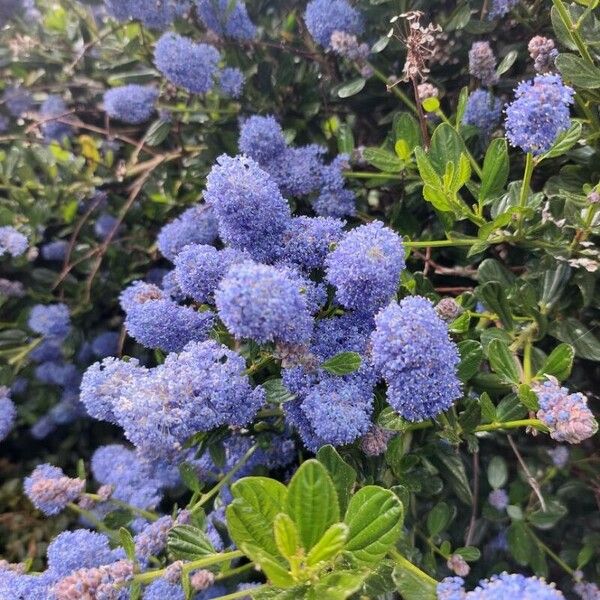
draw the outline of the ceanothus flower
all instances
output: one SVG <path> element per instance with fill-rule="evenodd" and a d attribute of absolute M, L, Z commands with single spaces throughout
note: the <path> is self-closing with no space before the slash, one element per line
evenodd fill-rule
<path fill-rule="evenodd" d="M 112 356 L 115 356 L 118 350 L 120 335 L 118 332 L 105 331 L 94 337 L 91 343 L 91 350 L 96 357 L 101 359 Z"/>
<path fill-rule="evenodd" d="M 3 102 L 11 116 L 18 117 L 32 108 L 34 103 L 31 93 L 27 90 L 19 86 L 10 86 L 4 92 L 2 98 Z"/>
<path fill-rule="evenodd" d="M 286 148 L 284 152 L 265 165 L 264 168 L 276 182 L 284 196 L 301 197 L 320 189 L 323 184 L 323 156 L 326 149 L 316 144 L 311 144 L 304 146 Z"/>
<path fill-rule="evenodd" d="M 449 336 L 447 326 L 437 314 L 431 302 L 423 297 L 414 296 L 405 298 L 400 304 L 393 302 L 375 316 L 376 329 L 371 338 L 373 363 L 388 385 L 387 402 L 402 416 L 411 421 L 419 421 L 433 417 L 448 409 L 461 394 L 461 387 L 456 371 L 460 359 L 457 347 Z"/>
<path fill-rule="evenodd" d="M 75 365 L 71 363 L 67 363 L 60 361 L 48 361 L 42 363 L 35 368 L 35 377 L 42 383 L 60 386 L 74 386 L 78 384 L 79 380 L 79 373 Z"/>
<path fill-rule="evenodd" d="M 49 597 L 49 587 L 53 582 L 47 571 L 40 575 L 32 575 L 24 574 L 11 570 L 0 570 L 0 598 L 10 600 L 16 599 L 39 600 L 47 600 Z"/>
<path fill-rule="evenodd" d="M 49 261 L 53 261 L 62 262 L 65 257 L 69 247 L 69 243 L 65 240 L 57 240 L 44 244 L 41 248 L 41 254 L 43 259 Z"/>
<path fill-rule="evenodd" d="M 272 115 L 264 116 L 255 115 L 250 117 L 243 121 L 240 130 L 240 135 L 238 141 L 240 152 L 248 156 L 253 159 L 263 167 L 285 152 L 287 146 L 281 126 Z"/>
<path fill-rule="evenodd" d="M 11 398 L 10 390 L 5 386 L 0 386 L 0 441 L 5 439 L 13 428 L 17 415 L 15 406 Z"/>
<path fill-rule="evenodd" d="M 489 494 L 488 499 L 489 502 L 492 507 L 499 511 L 504 511 L 507 507 L 509 503 L 509 498 L 507 492 L 503 489 L 495 489 Z"/>
<path fill-rule="evenodd" d="M 72 131 L 71 125 L 59 121 L 68 111 L 65 103 L 61 97 L 54 95 L 50 95 L 42 104 L 40 108 L 40 115 L 43 121 L 41 128 L 45 140 L 49 142 L 56 140 L 61 141 L 65 136 L 69 136 Z"/>
<path fill-rule="evenodd" d="M 192 93 L 203 94 L 211 90 L 214 86 L 214 79 L 217 74 L 220 57 L 219 51 L 213 46 L 202 43 L 195 43 L 190 39 L 168 31 L 156 43 L 154 54 L 155 65 L 158 69 L 171 83 Z"/>
<path fill-rule="evenodd" d="M 237 68 L 228 67 L 221 70 L 218 77 L 220 90 L 222 91 L 224 95 L 235 99 L 240 97 L 245 83 L 245 77 L 242 71 Z"/>
<path fill-rule="evenodd" d="M 230 157 L 222 154 L 217 160 L 207 178 L 206 190 L 204 196 L 207 203 L 214 211 L 219 224 L 219 234 L 224 243 L 238 250 L 246 250 L 256 261 L 272 261 L 280 255 L 283 244 L 285 232 L 289 226 L 291 218 L 290 208 L 282 196 L 276 183 L 253 159 L 243 156 Z"/>
<path fill-rule="evenodd" d="M 333 160 L 331 164 L 324 166 L 321 170 L 321 187 L 319 195 L 312 202 L 312 206 L 314 210 L 318 215 L 326 217 L 334 217 L 338 218 L 355 215 L 356 210 L 356 198 L 354 193 L 345 187 L 345 182 L 343 174 L 343 170 L 348 167 L 349 156 L 345 154 L 341 154 Z"/>
<path fill-rule="evenodd" d="M 245 3 L 240 0 L 235 0 L 233 3 L 228 0 L 196 0 L 196 9 L 198 16 L 207 28 L 211 30 L 219 36 L 243 41 L 247 41 L 256 37 L 256 27 L 251 21 L 248 15 Z"/>
<path fill-rule="evenodd" d="M 7 253 L 13 257 L 18 257 L 24 254 L 28 247 L 28 242 L 27 237 L 11 226 L 2 226 L 0 229 L 0 258 L 3 254 Z"/>
<path fill-rule="evenodd" d="M 309 312 L 306 290 L 302 285 L 302 280 L 291 270 L 245 261 L 231 267 L 215 293 L 216 304 L 219 316 L 230 332 L 238 339 L 250 338 L 259 343 L 273 342 L 275 341 L 292 344 L 301 344 L 308 341 L 312 332 L 313 320 Z"/>
<path fill-rule="evenodd" d="M 493 93 L 482 89 L 477 89 L 469 95 L 462 120 L 465 125 L 472 125 L 478 127 L 488 137 L 498 125 L 500 121 L 502 106 L 500 100 L 493 95 Z"/>
<path fill-rule="evenodd" d="M 157 241 L 159 250 L 163 256 L 173 262 L 178 253 L 188 244 L 212 244 L 218 236 L 218 223 L 213 209 L 206 205 L 201 204 L 190 207 L 178 217 L 163 227 L 158 235 Z"/>
<path fill-rule="evenodd" d="M 230 248 L 219 250 L 210 245 L 190 244 L 179 253 L 175 259 L 175 275 L 183 293 L 197 302 L 214 304 L 214 292 L 228 270 L 230 266 L 248 259 L 249 255 Z"/>
<path fill-rule="evenodd" d="M 64 304 L 58 303 L 46 305 L 38 304 L 33 307 L 30 313 L 28 321 L 28 325 L 30 329 L 46 338 L 59 340 L 64 338 L 68 335 L 70 328 L 70 319 L 68 307 Z"/>
<path fill-rule="evenodd" d="M 506 107 L 506 135 L 512 145 L 535 155 L 541 154 L 549 150 L 559 134 L 568 129 L 571 123 L 569 107 L 573 102 L 574 90 L 564 84 L 559 75 L 546 74 L 536 76 L 533 80 L 521 82 L 515 90 L 515 100 Z"/>
<path fill-rule="evenodd" d="M 532 38 L 531 39 L 528 44 L 528 51 L 531 58 L 533 59 L 535 71 L 542 74 L 554 70 L 555 60 L 558 55 L 558 51 L 555 47 L 555 43 L 552 39 L 537 35 Z"/>
<path fill-rule="evenodd" d="M 548 449 L 547 452 L 551 459 L 555 467 L 561 468 L 565 468 L 568 463 L 570 454 L 569 450 L 566 446 L 560 445 L 554 448 Z"/>
<path fill-rule="evenodd" d="M 147 28 L 163 30 L 168 27 L 176 17 L 183 15 L 189 9 L 189 0 L 152 0 L 150 3 L 145 0 L 105 0 L 108 11 L 113 17 L 121 21 L 131 19 L 140 20 Z"/>
<path fill-rule="evenodd" d="M 36 467 L 30 476 L 24 480 L 24 489 L 26 494 L 35 507 L 48 516 L 52 516 L 61 512 L 71 502 L 77 499 L 84 490 L 85 480 L 68 478 L 60 468 L 46 464 L 41 464 Z"/>
<path fill-rule="evenodd" d="M 179 583 L 172 583 L 162 578 L 158 578 L 151 582 L 144 590 L 142 600 L 185 600 L 185 594 L 182 587 Z"/>
<path fill-rule="evenodd" d="M 85 529 L 80 529 L 73 531 L 64 531 L 52 540 L 47 549 L 48 568 L 54 577 L 63 577 L 78 569 L 96 567 L 114 562 L 116 559 L 114 551 L 110 549 L 109 539 L 106 535 Z"/>
<path fill-rule="evenodd" d="M 597 433 L 598 425 L 593 414 L 587 405 L 587 397 L 581 393 L 570 394 L 567 388 L 561 387 L 556 379 L 548 377 L 548 380 L 533 388 L 538 398 L 540 408 L 537 413 L 537 417 L 549 428 L 551 437 L 560 442 L 567 442 L 573 444 L 577 444 Z"/>
<path fill-rule="evenodd" d="M 163 516 L 147 526 L 139 533 L 134 537 L 136 558 L 143 560 L 147 560 L 152 556 L 161 553 L 166 547 L 168 534 L 174 525 L 174 519 L 170 516 Z"/>
<path fill-rule="evenodd" d="M 498 79 L 496 72 L 496 58 L 488 41 L 479 41 L 473 43 L 469 53 L 469 73 L 480 80 L 483 86 L 487 86 L 494 85 Z"/>
<path fill-rule="evenodd" d="M 323 217 L 311 217 L 301 216 L 292 218 L 288 231 L 285 236 L 285 245 L 282 257 L 283 261 L 292 263 L 309 270 L 322 268 L 326 257 L 333 247 L 343 236 L 343 229 L 345 222 L 339 219 Z"/>
<path fill-rule="evenodd" d="M 108 115 L 112 118 L 131 124 L 139 124 L 148 120 L 154 111 L 156 101 L 158 97 L 158 90 L 153 87 L 134 84 L 130 84 L 110 89 L 105 92 L 103 100 L 105 109 Z"/>
<path fill-rule="evenodd" d="M 337 31 L 341 31 L 350 34 L 359 35 L 363 32 L 364 26 L 361 15 L 358 10 L 354 8 L 345 0 L 311 0 L 308 4 L 304 15 L 304 19 L 307 27 L 313 39 L 324 48 L 330 48 L 332 34 Z"/>
<path fill-rule="evenodd" d="M 487 18 L 490 20 L 497 18 L 503 17 L 515 7 L 519 4 L 520 0 L 492 0 L 492 2 L 488 14 Z"/>
<path fill-rule="evenodd" d="M 346 308 L 372 313 L 390 301 L 396 292 L 401 272 L 405 268 L 403 241 L 394 231 L 386 227 L 379 220 L 352 230 L 344 236 L 335 249 L 328 256 L 325 261 L 327 281 L 336 288 L 336 300 Z"/>

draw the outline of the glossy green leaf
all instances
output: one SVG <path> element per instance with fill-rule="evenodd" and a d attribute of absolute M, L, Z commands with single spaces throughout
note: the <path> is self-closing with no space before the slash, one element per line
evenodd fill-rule
<path fill-rule="evenodd" d="M 352 373 L 358 370 L 361 365 L 361 357 L 359 353 L 355 352 L 344 352 L 334 356 L 323 363 L 322 362 L 321 368 L 334 375 L 340 376 Z"/>
<path fill-rule="evenodd" d="M 519 369 L 515 358 L 507 344 L 498 339 L 491 341 L 488 347 L 488 357 L 492 370 L 501 377 L 504 382 L 508 383 L 519 384 Z"/>
<path fill-rule="evenodd" d="M 344 547 L 349 533 L 349 529 L 347 525 L 343 523 L 335 523 L 325 532 L 321 538 L 310 551 L 307 555 L 306 562 L 308 566 L 314 566 L 321 562 L 327 561 L 335 557 Z"/>
<path fill-rule="evenodd" d="M 571 344 L 561 343 L 551 353 L 545 361 L 542 367 L 538 372 L 538 376 L 547 375 L 553 376 L 562 381 L 569 377 L 572 369 L 575 352 L 574 348 Z"/>
<path fill-rule="evenodd" d="M 403 600 L 436 600 L 437 596 L 436 591 L 436 581 L 430 578 L 426 579 L 417 575 L 414 570 L 398 565 L 394 569 L 392 577 Z"/>
<path fill-rule="evenodd" d="M 577 356 L 594 361 L 600 361 L 600 342 L 593 332 L 594 328 L 585 325 L 579 321 L 573 318 L 568 318 L 560 321 L 555 321 L 550 324 L 549 333 L 561 341 L 572 345 Z"/>
<path fill-rule="evenodd" d="M 509 166 L 508 146 L 505 138 L 498 138 L 492 141 L 486 152 L 483 165 L 483 173 L 481 185 L 479 191 L 479 201 L 483 203 L 501 193 L 504 189 L 508 180 Z"/>
<path fill-rule="evenodd" d="M 326 468 L 334 484 L 336 490 L 340 511 L 340 513 L 344 513 L 348 504 L 351 491 L 357 479 L 357 474 L 354 468 L 347 463 L 340 455 L 334 447 L 330 445 L 326 445 L 321 447 L 317 453 L 317 458 Z"/>
<path fill-rule="evenodd" d="M 561 53 L 556 57 L 555 62 L 556 66 L 566 82 L 574 85 L 579 88 L 588 89 L 595 89 L 600 88 L 600 68 L 593 65 L 579 56 L 569 53 Z"/>
<path fill-rule="evenodd" d="M 382 148 L 366 148 L 363 154 L 365 161 L 382 171 L 392 173 L 399 173 L 404 167 L 404 163 L 397 155 Z"/>
<path fill-rule="evenodd" d="M 337 93 L 340 98 L 348 98 L 360 92 L 364 88 L 367 80 L 361 77 L 343 85 L 338 89 Z"/>
<path fill-rule="evenodd" d="M 510 553 L 517 563 L 523 566 L 528 566 L 533 549 L 533 542 L 529 534 L 525 525 L 522 521 L 515 521 L 510 526 L 507 533 L 508 543 Z"/>
<path fill-rule="evenodd" d="M 274 379 L 268 380 L 262 384 L 263 389 L 265 389 L 267 402 L 274 404 L 281 404 L 293 400 L 296 396 L 287 390 L 281 378 Z"/>
<path fill-rule="evenodd" d="M 505 287 L 500 282 L 494 281 L 488 281 L 476 289 L 476 293 L 486 307 L 492 312 L 497 314 L 505 328 L 510 331 L 514 328 L 514 323 L 511 310 L 507 299 Z"/>
<path fill-rule="evenodd" d="M 360 589 L 366 576 L 366 572 L 351 570 L 338 570 L 321 577 L 307 596 L 307 599 L 314 600 L 344 600 L 352 595 Z"/>
<path fill-rule="evenodd" d="M 296 583 L 289 572 L 286 566 L 271 555 L 260 548 L 249 543 L 246 543 L 241 546 L 241 550 L 254 562 L 257 567 L 261 569 L 272 584 L 278 587 L 285 588 L 295 587 Z"/>
<path fill-rule="evenodd" d="M 487 470 L 487 478 L 490 485 L 493 489 L 498 489 L 504 487 L 508 479 L 508 469 L 505 460 L 499 456 L 494 456 L 489 463 Z"/>
<path fill-rule="evenodd" d="M 289 516 L 285 513 L 279 513 L 275 518 L 273 525 L 274 529 L 274 538 L 278 549 L 281 555 L 288 559 L 296 555 L 300 546 L 299 534 L 295 524 Z"/>
<path fill-rule="evenodd" d="M 452 513 L 448 505 L 444 502 L 440 502 L 434 506 L 427 516 L 427 528 L 431 537 L 437 536 L 447 528 L 451 520 Z"/>

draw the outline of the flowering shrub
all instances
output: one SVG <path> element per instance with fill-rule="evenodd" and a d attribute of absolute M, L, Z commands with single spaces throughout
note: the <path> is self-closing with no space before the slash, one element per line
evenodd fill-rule
<path fill-rule="evenodd" d="M 404 14 L 386 1 L 310 0 L 253 3 L 240 0 L 9 0 L 1 3 L 0 168 L 0 441 L 2 445 L 0 600 L 292 599 L 499 600 L 509 598 L 600 598 L 600 471 L 596 446 L 600 352 L 598 296 L 600 203 L 599 24 L 596 1 L 403 2 Z"/>

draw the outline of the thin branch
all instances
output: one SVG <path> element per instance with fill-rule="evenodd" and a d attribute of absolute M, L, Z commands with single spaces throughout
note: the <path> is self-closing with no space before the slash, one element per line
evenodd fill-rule
<path fill-rule="evenodd" d="M 540 489 L 537 480 L 533 476 L 529 470 L 520 453 L 511 435 L 507 436 L 510 445 L 513 451 L 525 473 L 529 484 L 539 501 L 543 512 L 547 511 L 546 510 L 546 504 Z"/>

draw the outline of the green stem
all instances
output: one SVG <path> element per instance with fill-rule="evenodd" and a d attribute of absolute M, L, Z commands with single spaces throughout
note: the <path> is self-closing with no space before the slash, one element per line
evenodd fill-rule
<path fill-rule="evenodd" d="M 572 22 L 570 14 L 568 10 L 562 1 L 563 0 L 552 0 L 553 4 L 557 11 L 560 17 L 572 40 L 576 45 L 582 57 L 592 65 L 594 65 L 594 62 L 585 42 L 579 32 L 577 26 Z"/>
<path fill-rule="evenodd" d="M 471 246 L 480 241 L 479 239 L 466 239 L 463 238 L 452 240 L 408 241 L 404 241 L 404 246 L 407 248 L 450 247 L 457 246 Z"/>
<path fill-rule="evenodd" d="M 8 360 L 8 365 L 12 366 L 19 363 L 25 359 L 30 352 L 34 349 L 41 343 L 43 338 L 37 338 L 22 348 L 20 352 Z"/>
<path fill-rule="evenodd" d="M 532 382 L 532 351 L 533 345 L 530 337 L 525 344 L 524 348 L 523 361 L 523 375 L 524 383 L 528 385 Z"/>
<path fill-rule="evenodd" d="M 475 432 L 483 432 L 500 430 L 505 429 L 514 429 L 522 427 L 533 427 L 536 429 L 546 432 L 549 430 L 547 428 L 540 420 L 531 418 L 532 419 L 525 419 L 503 422 L 498 422 L 480 425 L 475 428 Z"/>
<path fill-rule="evenodd" d="M 534 167 L 534 162 L 532 153 L 528 152 L 526 156 L 526 161 L 524 174 L 519 199 L 519 206 L 520 210 L 517 229 L 516 233 L 517 237 L 521 237 L 524 218 L 524 213 L 529 193 L 530 185 Z"/>
<path fill-rule="evenodd" d="M 403 175 L 381 172 L 368 172 L 348 171 L 343 173 L 346 178 L 365 179 L 387 179 L 402 180 L 406 179 Z"/>
<path fill-rule="evenodd" d="M 252 455 L 257 449 L 257 445 L 253 445 L 225 476 L 208 492 L 202 495 L 198 501 L 189 509 L 192 514 L 197 511 L 209 500 L 217 494 L 222 488 L 226 486 L 237 472 L 245 465 Z"/>
<path fill-rule="evenodd" d="M 236 559 L 244 556 L 243 552 L 237 550 L 233 551 L 217 554 L 183 564 L 183 573 L 186 574 L 195 570 L 211 566 Z M 144 584 L 148 583 L 158 578 L 162 577 L 165 573 L 167 569 L 161 569 L 138 574 L 134 577 L 134 581 Z"/>
<path fill-rule="evenodd" d="M 128 510 L 152 522 L 158 520 L 159 516 L 155 513 L 142 509 L 132 506 L 126 502 L 114 498 L 110 498 L 105 502 L 111 502 L 120 507 Z M 85 496 L 97 502 L 103 502 L 104 500 L 97 494 L 89 493 L 85 493 Z"/>
<path fill-rule="evenodd" d="M 75 503 L 68 503 L 68 508 L 80 515 L 92 523 L 93 523 L 96 529 L 103 532 L 108 536 L 114 541 L 120 541 L 119 535 L 114 531 L 109 528 L 90 511 L 83 509 Z"/>
<path fill-rule="evenodd" d="M 566 572 L 573 577 L 575 570 L 573 569 L 566 563 L 539 538 L 531 529 L 532 528 L 526 527 L 529 534 L 541 550 L 545 552 L 548 556 Z"/>
<path fill-rule="evenodd" d="M 238 567 L 225 571 L 215 577 L 215 581 L 220 581 L 230 577 L 238 575 L 254 569 L 255 565 L 252 563 L 248 563 Z"/>
<path fill-rule="evenodd" d="M 390 550 L 390 554 L 397 564 L 414 575 L 429 586 L 433 585 L 437 586 L 438 582 L 412 563 L 399 553 L 396 549 Z"/>
<path fill-rule="evenodd" d="M 242 590 L 229 594 L 215 598 L 215 600 L 233 600 L 239 598 L 245 598 L 253 595 L 251 594 L 269 587 L 265 584 L 253 588 L 250 590 Z"/>
<path fill-rule="evenodd" d="M 481 168 L 476 160 L 465 144 L 464 145 L 464 149 L 471 164 L 473 169 L 478 176 L 480 180 L 483 178 L 483 172 Z M 443 122 L 447 124 L 455 130 L 458 135 L 462 138 L 459 131 L 457 127 L 454 126 L 441 109 L 435 112 L 442 120 Z"/>
<path fill-rule="evenodd" d="M 418 114 L 417 106 L 411 101 L 409 97 L 396 86 L 391 87 L 387 88 L 394 94 L 416 115 Z M 367 63 L 373 71 L 374 75 L 388 86 L 388 78 L 385 74 L 380 71 L 370 63 Z"/>

